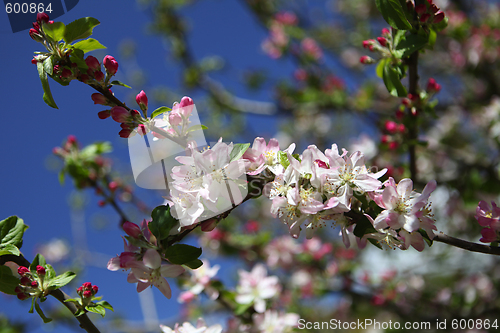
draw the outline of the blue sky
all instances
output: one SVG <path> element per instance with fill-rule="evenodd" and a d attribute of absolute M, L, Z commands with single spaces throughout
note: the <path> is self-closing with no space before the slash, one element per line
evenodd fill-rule
<path fill-rule="evenodd" d="M 34 51 L 42 50 L 42 45 L 33 41 L 26 31 L 11 33 L 6 14 L 2 12 L 0 16 L 0 38 L 3 45 L 0 60 L 2 67 L 1 93 L 4 119 L 0 137 L 1 147 L 0 218 L 18 214 L 29 226 L 22 251 L 29 260 L 36 254 L 36 245 L 58 237 L 72 243 L 74 230 L 71 226 L 72 215 L 67 201 L 74 188 L 70 182 L 61 187 L 55 173 L 47 169 L 47 159 L 54 147 L 59 145 L 70 134 L 75 135 L 83 145 L 96 141 L 110 141 L 115 149 L 112 156 L 125 172 L 130 172 L 127 147 L 123 139 L 118 138 L 119 125 L 110 119 L 103 120 L 97 119 L 98 106 L 94 106 L 90 98 L 93 89 L 75 81 L 65 88 L 51 82 L 52 93 L 59 109 L 51 109 L 42 101 L 42 90 L 35 66 L 30 63 Z M 237 0 L 200 1 L 188 11 L 192 28 L 191 45 L 197 58 L 218 54 L 230 60 L 230 65 L 224 73 L 233 91 L 244 96 L 246 90 L 237 82 L 244 69 L 265 68 L 279 75 L 291 75 L 292 67 L 288 61 L 276 62 L 261 53 L 260 43 L 267 33 Z M 169 58 L 165 42 L 156 36 L 144 34 L 150 17 L 133 0 L 111 1 L 86 0 L 80 2 L 73 10 L 57 19 L 66 24 L 81 17 L 90 16 L 97 18 L 101 23 L 94 31 L 94 36 L 108 49 L 92 54 L 101 59 L 106 54 L 114 55 L 120 63 L 119 46 L 124 39 L 132 39 L 138 44 L 137 65 L 146 71 L 149 86 L 133 87 L 134 94 L 153 85 L 163 84 L 184 94 L 179 87 L 179 69 L 173 60 Z M 103 255 L 98 264 L 122 251 L 121 235 L 113 221 L 117 220 L 111 208 L 98 208 L 92 192 L 87 192 L 88 203 L 80 218 L 84 220 L 88 248 Z M 90 281 L 100 287 L 100 294 L 130 320 L 142 320 L 138 296 L 133 285 L 126 283 L 126 275 L 95 267 L 87 267 L 84 274 L 77 277 L 79 283 Z M 16 320 L 30 319 L 30 332 L 37 333 L 52 329 L 51 325 L 44 325 L 37 316 L 28 314 L 29 304 L 1 294 L 1 312 Z M 154 290 L 159 319 L 172 318 L 180 307 L 175 300 L 176 292 L 171 300 L 167 300 Z M 99 231 L 93 228 L 90 221 L 104 213 L 112 222 Z M 129 92 L 124 88 L 116 87 L 113 92 L 123 99 Z M 127 68 L 121 66 L 117 78 L 125 81 Z M 271 99 L 270 92 L 256 96 L 262 100 Z M 162 200 L 158 197 L 150 205 L 160 204 Z M 256 122 L 267 121 L 264 117 L 256 117 Z M 71 331 L 58 327 L 57 331 L 63 333 Z M 201 118 L 209 115 L 201 111 Z M 71 294 L 75 290 L 65 290 Z M 246 97 L 255 98 L 255 94 Z"/>

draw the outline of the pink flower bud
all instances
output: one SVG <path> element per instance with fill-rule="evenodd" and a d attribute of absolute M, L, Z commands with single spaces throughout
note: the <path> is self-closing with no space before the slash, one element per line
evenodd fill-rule
<path fill-rule="evenodd" d="M 194 106 L 194 102 L 193 101 L 190 97 L 184 96 L 181 100 L 179 104 L 181 114 L 186 118 L 188 118 L 192 112 Z"/>
<path fill-rule="evenodd" d="M 139 226 L 138 225 L 131 222 L 126 221 L 123 225 L 122 227 L 126 234 L 136 239 L 138 239 L 142 234 L 142 232 Z"/>
<path fill-rule="evenodd" d="M 119 136 L 123 138 L 129 138 L 131 133 L 132 133 L 132 130 L 128 129 L 123 129 L 119 132 Z"/>
<path fill-rule="evenodd" d="M 30 286 L 31 284 L 31 279 L 27 276 L 22 276 L 20 280 L 20 284 L 26 286 Z"/>
<path fill-rule="evenodd" d="M 370 40 L 366 40 L 362 43 L 364 48 L 368 48 L 371 51 L 373 51 L 374 47 L 372 46 L 375 44 L 375 40 L 371 39 Z"/>
<path fill-rule="evenodd" d="M 424 14 L 427 10 L 427 8 L 425 4 L 420 4 L 415 7 L 415 9 L 416 13 L 420 15 L 420 14 Z"/>
<path fill-rule="evenodd" d="M 62 78 L 66 78 L 66 79 L 71 77 L 72 75 L 72 74 L 71 70 L 67 69 L 68 68 L 63 68 L 62 73 L 61 71 L 61 76 Z"/>
<path fill-rule="evenodd" d="M 195 296 L 195 294 L 189 291 L 185 291 L 180 294 L 179 297 L 178 301 L 181 303 L 189 303 L 194 300 Z"/>
<path fill-rule="evenodd" d="M 43 41 L 43 37 L 40 35 L 38 31 L 32 28 L 29 30 L 29 34 L 32 39 L 38 42 L 42 42 Z"/>
<path fill-rule="evenodd" d="M 131 110 L 131 114 L 133 118 L 141 119 L 142 117 L 140 113 L 137 110 L 133 109 L 135 110 Z"/>
<path fill-rule="evenodd" d="M 72 135 L 69 135 L 67 139 L 67 144 L 72 145 L 76 145 L 77 141 L 77 140 L 76 136 Z"/>
<path fill-rule="evenodd" d="M 432 13 L 436 13 L 440 10 L 439 9 L 435 4 L 431 4 L 429 8 L 429 11 Z"/>
<path fill-rule="evenodd" d="M 428 81 L 427 88 L 427 92 L 432 93 L 436 93 L 440 91 L 441 89 L 441 85 L 436 82 L 435 79 L 431 78 Z"/>
<path fill-rule="evenodd" d="M 36 270 L 37 274 L 40 276 L 45 276 L 46 272 L 46 270 L 43 266 L 39 265 L 37 265 Z"/>
<path fill-rule="evenodd" d="M 365 55 L 365 56 L 360 57 L 360 63 L 365 64 L 372 64 L 376 61 L 374 59 L 370 57 Z"/>
<path fill-rule="evenodd" d="M 389 138 L 391 138 L 387 135 L 382 135 L 381 139 L 381 143 L 385 144 L 389 142 Z"/>
<path fill-rule="evenodd" d="M 383 37 L 377 37 L 377 41 L 379 42 L 381 46 L 385 47 L 387 44 L 387 39 Z"/>
<path fill-rule="evenodd" d="M 85 290 L 89 290 L 92 286 L 93 285 L 89 282 L 86 282 L 82 284 L 82 288 L 87 289 Z"/>
<path fill-rule="evenodd" d="M 94 102 L 94 104 L 105 105 L 107 104 L 107 100 L 106 97 L 99 93 L 93 93 L 91 96 L 91 97 Z"/>
<path fill-rule="evenodd" d="M 115 75 L 117 71 L 118 67 L 118 63 L 115 59 L 115 58 L 109 55 L 106 55 L 103 60 L 103 64 L 106 69 L 107 72 L 111 75 Z"/>
<path fill-rule="evenodd" d="M 27 267 L 21 266 L 18 269 L 18 274 L 21 276 L 25 276 L 23 275 L 30 272 L 30 271 Z"/>
<path fill-rule="evenodd" d="M 83 297 L 86 298 L 88 298 L 92 297 L 92 291 L 88 290 L 85 290 L 83 293 Z"/>
<path fill-rule="evenodd" d="M 106 119 L 111 115 L 110 110 L 106 110 L 98 112 L 98 117 L 101 119 Z"/>
<path fill-rule="evenodd" d="M 93 71 L 97 70 L 99 69 L 100 71 L 101 66 L 99 62 L 96 57 L 91 56 L 87 56 L 87 57 L 85 60 L 86 65 Z"/>
<path fill-rule="evenodd" d="M 182 118 L 180 114 L 179 113 L 175 111 L 171 111 L 168 116 L 169 120 L 169 123 L 173 126 L 177 126 L 182 123 Z"/>
<path fill-rule="evenodd" d="M 445 17 L 444 11 L 443 13 L 442 11 L 437 13 L 434 16 L 433 23 L 436 24 L 440 23 Z"/>
<path fill-rule="evenodd" d="M 93 284 L 92 289 L 94 296 L 98 291 L 99 290 L 98 286 L 94 285 Z"/>
<path fill-rule="evenodd" d="M 390 150 L 394 150 L 398 148 L 399 144 L 397 142 L 393 141 L 389 143 L 389 148 Z"/>
<path fill-rule="evenodd" d="M 483 228 L 481 231 L 482 239 L 481 237 L 480 242 L 486 243 L 490 243 L 496 241 L 498 237 L 497 236 L 496 232 L 492 229 L 488 228 Z"/>
<path fill-rule="evenodd" d="M 393 121 L 386 121 L 384 126 L 386 131 L 392 134 L 396 132 L 398 128 L 397 124 Z"/>
<path fill-rule="evenodd" d="M 208 232 L 213 231 L 217 224 L 217 219 L 213 218 L 202 222 L 201 225 L 201 230 L 204 232 Z"/>
<path fill-rule="evenodd" d="M 398 126 L 398 130 L 400 133 L 404 133 L 405 131 L 405 125 L 403 124 L 399 124 Z"/>
<path fill-rule="evenodd" d="M 77 287 L 77 293 L 80 294 L 83 292 L 83 287 L 79 287 L 78 289 Z"/>
<path fill-rule="evenodd" d="M 146 111 L 148 107 L 148 99 L 144 91 L 142 89 L 141 91 L 136 97 L 136 101 L 139 106 L 140 106 L 141 110 Z"/>
<path fill-rule="evenodd" d="M 30 297 L 28 296 L 30 295 L 23 293 L 19 293 L 18 292 L 17 297 L 19 300 L 24 300 Z"/>
<path fill-rule="evenodd" d="M 31 60 L 31 63 L 36 65 L 38 62 L 38 60 L 34 58 Z"/>
<path fill-rule="evenodd" d="M 100 70 L 98 70 L 94 72 L 94 76 L 97 81 L 101 82 L 103 81 L 105 76 L 103 72 Z"/>
<path fill-rule="evenodd" d="M 115 106 L 110 110 L 112 119 L 116 121 L 116 122 L 123 123 L 125 122 L 130 118 L 130 114 L 128 110 L 123 107 L 119 106 Z"/>
<path fill-rule="evenodd" d="M 47 14 L 44 12 L 40 13 L 38 13 L 37 16 L 37 22 L 41 24 L 41 22 L 49 23 L 49 18 L 48 14 Z"/>
<path fill-rule="evenodd" d="M 79 78 L 80 81 L 86 84 L 88 84 L 89 83 L 91 79 L 89 75 L 85 74 L 81 74 Z"/>
<path fill-rule="evenodd" d="M 36 281 L 32 281 L 31 284 L 32 289 L 33 288 L 37 288 L 38 286 L 38 282 Z"/>
<path fill-rule="evenodd" d="M 119 186 L 118 182 L 114 181 L 111 181 L 108 186 L 108 187 L 111 191 L 115 191 Z"/>
<path fill-rule="evenodd" d="M 275 15 L 276 22 L 277 21 L 285 25 L 294 25 L 296 24 L 298 20 L 296 15 L 292 12 L 284 11 L 286 12 L 280 12 Z"/>
<path fill-rule="evenodd" d="M 385 28 L 383 28 L 381 33 L 383 37 L 384 36 L 386 36 L 387 37 L 391 35 L 391 33 L 389 29 Z"/>
<path fill-rule="evenodd" d="M 420 18 L 420 22 L 424 23 L 428 21 L 428 19 L 432 16 L 428 13 L 425 13 L 421 15 Z"/>
<path fill-rule="evenodd" d="M 260 228 L 260 226 L 258 222 L 254 220 L 251 220 L 247 222 L 244 227 L 247 232 L 258 232 Z"/>

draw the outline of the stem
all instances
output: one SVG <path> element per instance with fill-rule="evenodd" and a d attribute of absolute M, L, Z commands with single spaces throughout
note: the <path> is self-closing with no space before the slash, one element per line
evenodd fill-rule
<path fill-rule="evenodd" d="M 68 299 L 71 299 L 71 297 L 59 289 L 57 289 L 50 292 L 49 294 L 58 300 L 74 315 L 75 315 L 78 310 L 75 304 L 71 302 L 64 302 Z M 89 333 L 101 333 L 98 329 L 85 313 L 75 318 L 80 322 L 80 327 Z M 0 256 L 0 266 L 7 262 L 11 261 L 21 266 L 28 267 L 30 266 L 30 262 L 21 255 L 20 256 L 10 255 L 6 255 Z"/>
<path fill-rule="evenodd" d="M 494 255 L 500 255 L 500 247 L 494 247 L 486 245 L 470 242 L 460 239 L 449 236 L 443 233 L 439 233 L 434 237 L 433 241 L 440 242 L 460 248 L 473 252 L 477 252 L 482 253 Z"/>
<path fill-rule="evenodd" d="M 410 168 L 411 179 L 415 182 L 417 182 L 416 150 L 416 144 L 418 137 L 418 122 L 417 118 L 419 109 L 416 114 L 412 114 L 411 110 L 409 115 L 412 119 L 409 123 L 408 133 Z M 412 94 L 414 96 L 418 96 L 418 82 L 419 78 L 418 73 L 418 59 L 419 51 L 415 51 L 415 52 L 411 54 L 408 60 L 409 72 L 409 94 Z"/>

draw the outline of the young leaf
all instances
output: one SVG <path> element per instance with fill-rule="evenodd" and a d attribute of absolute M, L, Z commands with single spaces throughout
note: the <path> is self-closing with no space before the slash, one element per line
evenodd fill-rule
<path fill-rule="evenodd" d="M 68 44 L 78 39 L 83 39 L 88 37 L 92 35 L 92 31 L 94 27 L 101 23 L 96 19 L 91 17 L 85 17 L 72 22 L 66 26 L 63 36 L 64 41 Z"/>
<path fill-rule="evenodd" d="M 192 246 L 184 244 L 175 244 L 165 249 L 165 257 L 173 264 L 182 265 L 193 261 L 199 257 L 202 253 L 202 249 Z"/>
<path fill-rule="evenodd" d="M 50 264 L 46 264 L 45 266 L 46 272 L 45 278 L 46 280 L 53 279 L 55 276 L 56 278 L 56 273 L 54 269 Z"/>
<path fill-rule="evenodd" d="M 43 24 L 43 29 L 44 33 L 48 35 L 50 38 L 56 42 L 60 41 L 63 37 L 65 32 L 65 28 L 66 28 L 63 22 L 55 22 L 51 24 Z"/>
<path fill-rule="evenodd" d="M 383 72 L 386 65 L 390 60 L 389 58 L 384 58 L 380 60 L 376 68 L 376 73 L 379 78 L 383 78 Z"/>
<path fill-rule="evenodd" d="M 407 57 L 411 55 L 412 53 L 421 49 L 428 44 L 428 36 L 416 34 L 412 34 L 408 36 L 403 40 L 397 44 L 396 49 L 398 51 L 402 51 L 402 57 Z"/>
<path fill-rule="evenodd" d="M 57 289 L 67 284 L 77 276 L 74 272 L 68 271 L 54 278 L 48 283 L 48 287 L 52 289 Z"/>
<path fill-rule="evenodd" d="M 202 260 L 196 259 L 189 262 L 187 262 L 183 265 L 185 265 L 192 269 L 196 269 L 202 266 L 203 264 Z"/>
<path fill-rule="evenodd" d="M 92 304 L 85 307 L 85 308 L 87 311 L 99 314 L 103 317 L 105 316 L 105 309 L 103 306 L 94 304 Z"/>
<path fill-rule="evenodd" d="M 363 215 L 364 216 L 357 220 L 356 225 L 354 229 L 354 235 L 357 237 L 361 238 L 366 234 L 372 233 L 376 233 L 377 232 L 374 228 L 370 221 Z"/>
<path fill-rule="evenodd" d="M 36 273 L 36 268 L 38 265 L 43 266 L 45 267 L 46 263 L 46 261 L 43 255 L 39 254 L 37 254 L 33 260 L 30 266 L 30 270 L 32 273 Z"/>
<path fill-rule="evenodd" d="M 45 72 L 43 63 L 39 62 L 37 64 L 37 68 L 42 85 L 44 91 L 43 98 L 43 99 L 46 103 L 48 105 L 54 108 L 58 109 L 58 108 L 52 96 L 50 89 L 46 72 Z"/>
<path fill-rule="evenodd" d="M 233 148 L 230 154 L 230 162 L 235 161 L 241 158 L 250 145 L 250 143 L 245 143 L 247 144 L 235 144 L 234 143 Z"/>
<path fill-rule="evenodd" d="M 105 49 L 106 47 L 99 43 L 96 39 L 90 38 L 83 40 L 73 44 L 73 48 L 81 50 L 84 53 L 99 49 Z"/>
<path fill-rule="evenodd" d="M 13 275 L 11 270 L 8 266 L 0 265 L 0 292 L 1 292 L 12 295 L 16 295 L 15 288 L 19 285 L 20 281 L 20 280 Z"/>
<path fill-rule="evenodd" d="M 279 151 L 278 154 L 278 158 L 281 165 L 286 169 L 290 164 L 290 160 L 289 162 L 288 157 L 286 153 L 282 151 Z"/>
<path fill-rule="evenodd" d="M 200 130 L 208 129 L 209 128 L 204 125 L 200 125 L 202 124 L 198 125 L 194 125 L 189 128 L 188 128 L 186 132 L 188 133 L 193 131 Z"/>
<path fill-rule="evenodd" d="M 53 55 L 51 55 L 51 56 L 45 59 L 43 63 L 44 68 L 45 72 L 49 75 L 53 75 Z"/>
<path fill-rule="evenodd" d="M 150 117 L 152 119 L 159 115 L 169 111 L 171 111 L 171 109 L 167 107 L 163 106 L 153 111 L 153 112 Z"/>
<path fill-rule="evenodd" d="M 376 5 L 385 20 L 391 27 L 402 30 L 411 30 L 412 28 L 411 24 L 407 20 L 402 7 L 401 3 L 397 0 L 375 0 Z"/>
<path fill-rule="evenodd" d="M 97 304 L 101 306 L 106 309 L 108 309 L 112 311 L 114 311 L 113 307 L 106 301 L 101 301 L 96 303 Z"/>
<path fill-rule="evenodd" d="M 11 244 L 18 248 L 21 248 L 23 240 L 23 235 L 25 231 L 28 227 L 24 224 L 23 220 L 16 216 L 11 216 L 6 219 L 1 221 L 0 222 L 0 245 L 6 245 Z"/>
<path fill-rule="evenodd" d="M 169 236 L 170 230 L 179 222 L 170 214 L 170 206 L 162 206 L 157 207 L 153 210 L 151 215 L 153 220 L 148 224 L 148 226 L 151 232 L 160 241 L 164 239 Z"/>
<path fill-rule="evenodd" d="M 131 88 L 131 87 L 117 80 L 115 80 L 109 83 L 112 85 L 116 85 L 121 86 L 128 88 L 132 89 Z"/>
<path fill-rule="evenodd" d="M 384 68 L 383 75 L 383 80 L 389 93 L 394 96 L 399 97 L 406 97 L 407 93 L 406 89 L 402 84 L 397 70 L 392 67 L 388 62 Z"/>
<path fill-rule="evenodd" d="M 0 256 L 8 254 L 13 254 L 11 255 L 19 256 L 20 252 L 18 248 L 15 245 L 11 244 L 0 244 Z"/>
<path fill-rule="evenodd" d="M 52 319 L 51 318 L 47 318 L 44 314 L 38 303 L 34 297 L 34 304 L 36 311 L 42 319 L 44 323 L 48 323 L 52 321 Z"/>

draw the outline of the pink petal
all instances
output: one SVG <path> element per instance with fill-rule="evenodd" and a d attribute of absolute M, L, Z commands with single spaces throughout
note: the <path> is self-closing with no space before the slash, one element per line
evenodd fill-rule
<path fill-rule="evenodd" d="M 167 299 L 170 299 L 171 297 L 171 289 L 167 280 L 163 278 L 159 278 L 153 283 L 162 293 Z"/>
<path fill-rule="evenodd" d="M 143 260 L 144 265 L 152 269 L 156 269 L 160 267 L 161 265 L 161 258 L 157 251 L 153 249 L 148 249 L 144 255 Z"/>
<path fill-rule="evenodd" d="M 162 265 L 160 271 L 162 276 L 165 277 L 176 277 L 183 273 L 185 270 L 182 266 L 178 265 Z"/>

